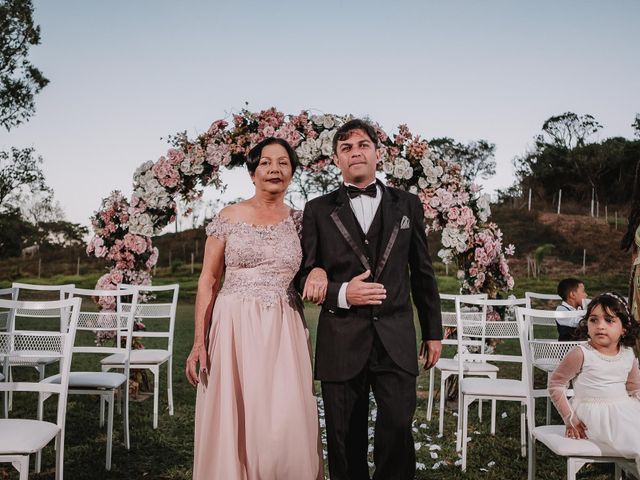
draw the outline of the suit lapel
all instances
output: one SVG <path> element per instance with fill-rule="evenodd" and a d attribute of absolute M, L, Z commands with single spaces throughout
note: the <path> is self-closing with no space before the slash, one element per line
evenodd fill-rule
<path fill-rule="evenodd" d="M 331 214 L 331 217 L 343 237 L 347 243 L 352 249 L 366 270 L 372 270 L 370 265 L 360 246 L 361 242 L 359 238 L 358 228 L 356 224 L 356 220 L 350 205 L 344 184 L 339 189 L 336 199 L 336 207 Z"/>
<path fill-rule="evenodd" d="M 398 198 L 393 191 L 387 188 L 379 182 L 379 184 L 382 188 L 383 192 L 380 208 L 382 208 L 382 217 L 383 223 L 381 235 L 381 241 L 379 250 L 380 254 L 375 272 L 374 282 L 379 279 L 388 259 L 397 238 L 400 227 L 400 221 L 402 213 L 398 210 L 397 202 Z"/>

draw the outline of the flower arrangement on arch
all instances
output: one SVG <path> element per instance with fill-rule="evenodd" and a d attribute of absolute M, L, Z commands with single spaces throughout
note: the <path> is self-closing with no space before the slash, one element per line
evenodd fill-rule
<path fill-rule="evenodd" d="M 214 121 L 207 131 L 190 140 L 185 132 L 169 137 L 172 147 L 156 161 L 143 163 L 134 173 L 134 191 L 128 208 L 123 207 L 114 224 L 122 226 L 121 231 L 103 218 L 103 210 L 112 211 L 108 198 L 94 217 L 94 230 L 96 234 L 87 253 L 103 256 L 130 280 L 139 272 L 144 282 L 157 256 L 149 240 L 176 217 L 176 197 L 181 197 L 188 202 L 198 197 L 205 186 L 212 185 L 221 190 L 225 188 L 220 179 L 220 168 L 242 165 L 250 148 L 263 139 L 271 136 L 286 139 L 297 152 L 302 168 L 312 172 L 320 171 L 331 159 L 333 138 L 338 127 L 353 117 L 347 115 L 315 114 L 305 110 L 297 115 L 286 115 L 273 107 L 256 113 L 243 109 L 229 120 L 223 119 Z M 490 214 L 489 197 L 481 193 L 478 186 L 464 182 L 458 164 L 430 149 L 427 141 L 411 133 L 407 125 L 400 125 L 394 135 L 389 135 L 378 125 L 373 123 L 380 139 L 381 167 L 389 184 L 418 195 L 423 205 L 428 233 L 441 231 L 443 248 L 437 253 L 444 263 L 457 262 L 462 291 L 466 293 L 487 292 L 491 297 L 513 288 L 513 280 L 505 257 L 513 253 L 513 247 L 503 248 L 500 229 L 488 221 Z M 125 243 L 125 234 L 130 235 Z"/>

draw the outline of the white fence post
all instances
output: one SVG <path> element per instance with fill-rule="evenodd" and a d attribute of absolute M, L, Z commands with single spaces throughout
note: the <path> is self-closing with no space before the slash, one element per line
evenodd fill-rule
<path fill-rule="evenodd" d="M 560 188 L 559 192 L 558 201 L 557 214 L 559 215 L 561 211 L 561 203 L 562 195 L 562 191 Z"/>
<path fill-rule="evenodd" d="M 583 261 L 582 270 L 583 276 L 586 272 L 586 249 L 583 249 Z"/>

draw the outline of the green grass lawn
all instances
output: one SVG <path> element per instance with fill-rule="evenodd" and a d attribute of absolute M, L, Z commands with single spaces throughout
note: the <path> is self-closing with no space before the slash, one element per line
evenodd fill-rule
<path fill-rule="evenodd" d="M 122 442 L 121 417 L 116 413 L 114 424 L 113 468 L 109 473 L 104 469 L 106 430 L 98 425 L 98 397 L 70 396 L 67 414 L 65 456 L 65 478 L 76 480 L 87 479 L 190 479 L 191 475 L 195 391 L 187 382 L 183 374 L 185 360 L 191 347 L 193 335 L 193 302 L 184 302 L 179 305 L 175 335 L 174 386 L 175 416 L 168 416 L 165 385 L 166 374 L 163 368 L 161 375 L 161 395 L 159 429 L 152 430 L 152 399 L 130 403 L 131 450 L 127 452 Z M 497 436 L 489 435 L 489 407 L 485 402 L 484 421 L 479 424 L 476 413 L 477 406 L 472 406 L 470 418 L 469 435 L 472 439 L 469 444 L 467 473 L 463 475 L 454 464 L 458 458 L 455 449 L 456 418 L 451 410 L 446 411 L 444 437 L 437 438 L 438 407 L 436 398 L 433 418 L 429 423 L 426 419 L 428 373 L 423 371 L 418 380 L 418 404 L 415 421 L 414 441 L 420 444 L 417 453 L 418 462 L 425 467 L 417 472 L 416 479 L 526 479 L 526 460 L 519 455 L 519 406 L 512 402 L 498 402 Z M 566 462 L 540 447 L 538 451 L 537 461 L 539 478 L 565 478 Z M 13 416 L 35 411 L 35 398 L 26 394 L 15 395 Z M 54 479 L 53 447 L 47 447 L 43 460 L 43 473 L 29 477 L 36 479 Z M 579 478 L 598 480 L 611 477 L 612 469 L 606 466 L 584 468 Z M 550 292 L 555 288 L 555 281 L 518 282 L 518 296 L 526 289 Z M 622 291 L 624 279 L 601 279 L 588 279 L 587 288 L 593 292 L 596 285 L 605 289 L 611 285 Z M 306 314 L 312 337 L 315 339 L 318 308 L 308 304 Z M 455 280 L 450 278 L 439 278 L 441 290 L 452 292 L 457 288 Z M 0 479 L 18 479 L 16 472 L 4 463 L 0 469 Z M 519 367 L 503 365 L 501 376 L 519 377 Z M 519 349 L 514 343 L 500 344 L 500 349 L 511 351 Z M 541 403 L 537 410 L 539 423 L 543 422 L 544 408 Z M 85 363 L 78 358 L 74 363 L 73 369 L 86 368 Z M 83 278 L 71 280 L 83 285 L 96 280 Z M 20 369 L 18 375 L 23 376 L 34 375 L 34 371 Z M 52 419 L 54 402 L 49 400 L 48 416 Z M 436 463 L 441 466 L 436 470 L 431 469 Z M 55 367 L 46 372 L 55 373 Z"/>

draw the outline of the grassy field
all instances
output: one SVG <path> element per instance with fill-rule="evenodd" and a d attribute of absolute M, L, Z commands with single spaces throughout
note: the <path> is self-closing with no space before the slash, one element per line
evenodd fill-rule
<path fill-rule="evenodd" d="M 191 301 L 184 301 L 179 305 L 175 337 L 174 384 L 175 416 L 169 416 L 167 410 L 164 369 L 161 374 L 161 412 L 158 430 L 152 430 L 152 399 L 130 403 L 131 450 L 127 452 L 122 442 L 122 431 L 120 416 L 116 415 L 114 430 L 113 467 L 111 472 L 104 471 L 106 431 L 98 426 L 98 398 L 82 396 L 70 396 L 68 409 L 65 460 L 65 478 L 72 479 L 191 479 L 195 391 L 184 379 L 183 368 L 193 338 L 193 307 Z M 467 473 L 463 475 L 455 464 L 458 457 L 455 451 L 454 435 L 456 418 L 453 411 L 447 410 L 445 418 L 445 436 L 437 438 L 437 401 L 432 422 L 426 420 L 428 373 L 422 372 L 418 380 L 418 405 L 415 421 L 415 438 L 418 461 L 423 468 L 417 472 L 416 479 L 526 479 L 526 459 L 519 457 L 519 407 L 511 402 L 498 402 L 497 433 L 495 437 L 489 434 L 489 408 L 485 405 L 484 423 L 478 423 L 474 405 L 470 418 L 470 441 Z M 537 462 L 540 478 L 564 478 L 566 470 L 566 463 L 541 447 L 538 451 Z M 609 287 L 624 291 L 626 282 L 624 278 L 585 278 L 588 290 L 591 294 Z M 526 289 L 549 293 L 555 289 L 556 279 L 529 281 L 517 281 L 516 295 L 520 296 Z M 35 399 L 16 394 L 13 416 L 35 411 Z M 53 479 L 53 449 L 49 446 L 45 451 L 42 474 L 29 477 L 36 479 Z M 585 468 L 579 478 L 598 480 L 612 477 L 608 466 Z M 79 285 L 91 287 L 97 276 L 55 278 L 55 283 L 74 282 Z M 170 280 L 180 280 L 185 299 L 192 298 L 196 279 L 179 277 Z M 318 308 L 312 305 L 307 307 L 306 316 L 314 339 Z M 443 292 L 454 292 L 458 286 L 452 277 L 439 277 L 440 287 Z M 0 469 L 0 479 L 18 479 L 16 472 L 4 464 Z M 500 376 L 517 377 L 520 370 L 503 366 Z M 517 349 L 517 345 L 505 343 L 498 348 L 508 351 Z M 73 369 L 88 368 L 79 358 L 74 364 Z M 538 409 L 538 421 L 542 422 L 544 409 L 541 405 Z M 35 374 L 22 368 L 17 375 L 26 376 Z M 157 283 L 169 283 L 169 278 L 157 278 Z M 45 283 L 54 283 L 54 279 L 46 279 Z M 50 405 L 48 415 L 53 415 Z M 56 372 L 54 367 L 48 373 Z"/>

